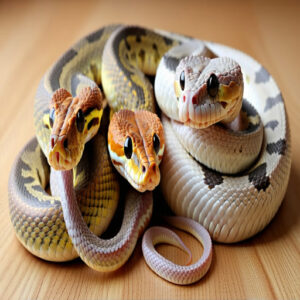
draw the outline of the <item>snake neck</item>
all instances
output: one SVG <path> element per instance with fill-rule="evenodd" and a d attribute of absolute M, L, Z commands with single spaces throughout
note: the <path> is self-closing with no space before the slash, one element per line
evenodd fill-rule
<path fill-rule="evenodd" d="M 152 193 L 149 192 L 141 195 L 134 191 L 128 194 L 129 200 L 126 201 L 123 223 L 120 230 L 117 235 L 110 239 L 106 240 L 100 238 L 91 232 L 83 218 L 77 203 L 73 185 L 73 177 L 72 170 L 67 171 L 55 171 L 55 180 L 60 192 L 62 207 L 65 223 L 75 249 L 83 261 L 93 269 L 104 272 L 113 271 L 121 267 L 127 261 L 133 250 L 140 234 L 147 225 L 151 217 L 153 204 Z"/>

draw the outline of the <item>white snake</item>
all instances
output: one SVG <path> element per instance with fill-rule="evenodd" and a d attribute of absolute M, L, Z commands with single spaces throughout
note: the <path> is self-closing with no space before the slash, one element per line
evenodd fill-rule
<path fill-rule="evenodd" d="M 211 170 L 193 160 L 187 152 L 191 153 L 200 151 L 199 156 L 206 157 L 208 163 L 213 160 L 215 170 L 223 164 L 222 160 L 230 160 L 229 168 L 238 163 L 238 152 L 247 152 L 247 148 L 242 148 L 238 141 L 243 137 L 238 133 L 227 132 L 223 128 L 215 125 L 205 129 L 198 130 L 190 128 L 164 117 L 163 122 L 166 139 L 166 151 L 161 169 L 162 175 L 161 187 L 166 200 L 175 214 L 191 218 L 197 221 L 207 229 L 215 241 L 230 243 L 247 239 L 263 229 L 271 220 L 277 211 L 284 197 L 288 182 L 291 164 L 290 132 L 283 99 L 279 89 L 270 74 L 260 65 L 250 57 L 236 50 L 215 43 L 206 43 L 207 47 L 219 56 L 228 56 L 236 60 L 242 68 L 244 80 L 244 93 L 243 98 L 248 100 L 258 112 L 263 126 L 263 141 L 257 157 L 246 169 L 242 166 L 242 172 L 238 175 L 225 175 Z M 179 119 L 174 111 L 161 105 L 159 93 L 156 85 L 157 101 L 164 112 L 172 118 Z M 215 141 L 220 146 L 224 146 L 222 156 L 218 157 L 218 148 L 211 147 Z M 260 142 L 251 141 L 252 137 L 246 137 L 247 147 L 257 146 Z M 157 75 L 156 82 L 168 77 L 161 75 L 160 69 L 164 64 L 162 59 Z M 172 88 L 169 92 L 174 104 L 176 100 Z M 232 153 L 227 154 L 230 143 L 232 143 L 233 149 Z M 227 145 L 223 134 L 228 138 L 233 138 Z M 248 113 L 250 118 L 256 114 L 250 109 Z M 233 173 L 228 168 L 225 173 Z M 164 87 L 168 83 L 164 82 Z"/>
<path fill-rule="evenodd" d="M 242 68 L 244 80 L 238 79 L 238 86 L 245 81 L 245 91 L 244 96 L 254 107 L 245 102 L 244 107 L 250 124 L 243 134 L 234 132 L 216 124 L 206 129 L 194 129 L 162 116 L 165 134 L 165 154 L 161 169 L 162 176 L 161 185 L 166 200 L 175 214 L 191 218 L 197 221 L 205 227 L 216 241 L 227 242 L 235 242 L 249 237 L 261 230 L 268 224 L 276 212 L 285 194 L 291 165 L 289 128 L 283 101 L 280 92 L 271 76 L 256 62 L 240 52 L 217 44 L 205 43 L 217 56 L 228 56 L 238 61 Z M 182 70 L 175 76 L 175 70 L 180 58 L 192 53 L 210 54 L 202 42 L 160 31 L 156 31 L 169 39 L 188 43 L 170 50 L 161 61 L 155 81 L 155 94 L 161 110 L 172 119 L 181 121 L 194 127 L 204 127 L 210 125 L 209 108 L 221 121 L 222 108 L 231 108 L 232 115 L 226 113 L 227 121 L 233 120 L 240 105 L 230 107 L 231 103 L 225 99 L 217 107 L 215 96 L 209 98 L 204 91 L 212 73 L 216 74 L 220 81 L 220 74 L 226 78 L 232 76 L 227 73 L 222 75 L 222 70 L 206 59 L 201 58 L 200 69 L 184 71 L 192 74 L 197 73 L 197 85 L 203 88 L 192 95 L 190 90 L 179 95 L 177 86 L 177 96 L 174 90 L 174 77 L 179 83 Z M 202 277 L 208 270 L 211 260 L 211 245 L 210 238 L 197 223 L 180 218 L 176 222 L 179 227 L 192 233 L 204 244 L 204 253 L 199 262 L 190 266 L 180 267 L 166 262 L 151 248 L 152 243 L 168 240 L 179 247 L 184 248 L 171 233 L 155 228 L 150 230 L 143 237 L 143 252 L 148 265 L 166 279 L 179 284 L 191 283 Z M 68 230 L 76 249 L 86 263 L 102 270 L 105 263 L 105 251 L 113 258 L 114 254 L 102 247 L 96 236 L 90 235 L 88 229 L 77 231 L 74 224 L 81 222 L 84 228 L 79 210 L 72 204 L 68 207 L 68 201 L 63 204 L 64 214 L 68 215 L 67 210 L 71 212 L 70 222 L 66 219 Z M 126 245 L 122 230 L 111 244 L 117 249 L 117 244 Z M 114 269 L 122 265 L 133 250 L 135 241 L 122 260 L 114 264 Z M 139 223 L 143 225 L 148 218 L 152 208 L 152 201 L 144 211 L 145 219 Z M 101 35 L 96 32 L 88 37 L 89 43 L 100 39 Z M 132 227 L 136 240 L 141 229 L 134 221 Z M 202 115 L 200 119 L 193 110 L 197 106 L 202 106 Z M 223 159 L 216 156 L 228 149 L 229 144 L 233 153 L 226 153 Z M 186 151 L 196 155 L 196 159 L 207 165 L 198 164 Z M 186 84 L 193 81 L 196 77 L 186 75 Z M 63 177 L 64 182 L 70 183 L 71 179 L 67 173 Z M 241 163 L 236 164 L 238 154 L 244 158 Z M 224 175 L 219 172 L 231 174 L 239 171 L 240 175 Z M 83 40 L 77 44 L 76 49 L 84 45 Z M 220 59 L 221 65 L 229 62 L 225 59 Z M 83 77 L 83 84 L 92 84 Z M 231 140 L 224 144 L 224 135 Z M 98 244 L 98 250 L 93 249 L 93 244 Z M 137 214 L 132 221 L 139 219 Z M 108 268 L 112 269 L 111 259 Z M 66 197 L 74 192 L 68 191 Z M 260 114 L 261 122 L 258 117 L 256 111 Z M 83 242 L 84 236 L 90 236 Z M 90 247 L 92 256 L 88 256 Z M 110 243 L 103 243 L 106 248 Z M 86 254 L 81 255 L 81 248 Z M 219 170 L 214 171 L 206 166 Z M 131 219 L 129 214 L 126 222 Z M 96 256 L 99 251 L 99 260 Z M 79 75 L 77 81 L 82 79 Z M 222 144 L 222 149 L 217 147 Z M 145 194 L 145 198 L 151 198 Z M 188 228 L 183 224 L 189 224 Z M 264 137 L 262 142 L 262 132 Z"/>

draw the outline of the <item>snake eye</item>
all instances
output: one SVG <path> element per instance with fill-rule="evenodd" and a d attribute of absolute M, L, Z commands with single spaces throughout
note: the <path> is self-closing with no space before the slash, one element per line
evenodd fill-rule
<path fill-rule="evenodd" d="M 124 144 L 124 149 L 125 157 L 126 155 L 127 159 L 130 159 L 131 158 L 133 149 L 132 148 L 132 139 L 129 137 L 127 137 Z"/>
<path fill-rule="evenodd" d="M 156 154 L 158 154 L 160 147 L 160 141 L 158 136 L 156 135 L 158 134 L 154 134 L 153 139 L 153 146 Z"/>
<path fill-rule="evenodd" d="M 216 75 L 212 73 L 207 81 L 207 91 L 208 93 L 211 97 L 215 97 L 217 95 L 219 86 L 219 81 Z"/>
<path fill-rule="evenodd" d="M 180 75 L 180 80 L 179 80 L 182 91 L 184 90 L 185 86 L 185 73 L 183 70 Z"/>
<path fill-rule="evenodd" d="M 53 107 L 50 111 L 49 118 L 49 123 L 51 127 L 52 129 L 53 127 L 55 116 L 55 110 Z"/>
<path fill-rule="evenodd" d="M 81 109 L 79 109 L 76 116 L 76 122 L 77 130 L 80 132 L 82 132 L 84 128 L 84 117 L 83 113 Z"/>

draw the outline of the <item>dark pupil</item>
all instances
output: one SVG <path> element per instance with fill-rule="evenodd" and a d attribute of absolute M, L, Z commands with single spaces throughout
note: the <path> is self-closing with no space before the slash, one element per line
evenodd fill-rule
<path fill-rule="evenodd" d="M 49 117 L 49 121 L 51 128 L 53 127 L 55 115 L 55 110 L 53 107 L 50 111 Z"/>
<path fill-rule="evenodd" d="M 184 90 L 185 86 L 185 73 L 183 70 L 180 76 L 180 85 L 182 90 Z"/>
<path fill-rule="evenodd" d="M 68 148 L 68 139 L 66 138 L 63 143 L 63 145 L 65 149 Z"/>
<path fill-rule="evenodd" d="M 83 113 L 81 109 L 79 109 L 76 116 L 76 120 L 77 130 L 80 132 L 82 132 L 84 128 L 84 117 Z"/>
<path fill-rule="evenodd" d="M 127 137 L 124 144 L 124 150 L 125 156 L 128 158 L 126 159 L 130 159 L 132 155 L 132 141 L 130 137 Z"/>
<path fill-rule="evenodd" d="M 207 89 L 208 93 L 211 97 L 215 97 L 217 95 L 219 86 L 219 81 L 216 75 L 212 73 L 207 81 Z"/>
<path fill-rule="evenodd" d="M 157 154 L 158 154 L 160 146 L 160 142 L 159 137 L 155 134 L 154 133 L 153 140 L 153 146 L 156 153 Z"/>

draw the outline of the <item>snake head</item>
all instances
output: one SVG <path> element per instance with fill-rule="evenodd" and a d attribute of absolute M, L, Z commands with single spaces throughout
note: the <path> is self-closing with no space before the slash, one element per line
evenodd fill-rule
<path fill-rule="evenodd" d="M 189 126 L 196 128 L 204 128 L 221 121 L 226 122 L 230 122 L 238 115 L 241 108 L 243 91 L 243 78 L 240 66 L 235 61 L 230 58 L 224 57 L 212 59 L 197 55 L 192 55 L 182 59 L 177 67 L 174 84 L 175 93 L 178 100 L 179 121 Z"/>
<path fill-rule="evenodd" d="M 160 183 L 160 174 L 159 167 L 163 154 L 165 146 L 163 128 L 160 120 L 156 114 L 148 111 L 138 111 L 134 112 L 129 110 L 121 110 L 113 115 L 112 119 L 109 126 L 108 135 L 109 152 L 113 164 L 122 176 L 125 177 L 134 188 L 141 192 L 148 190 L 152 190 Z"/>
<path fill-rule="evenodd" d="M 62 88 L 57 90 L 54 94 L 50 103 L 49 124 L 51 128 L 51 133 L 49 147 L 48 163 L 56 170 L 69 170 L 77 165 L 83 153 L 85 143 L 93 137 L 97 132 L 99 128 L 103 110 L 102 107 L 102 95 L 98 87 L 92 88 L 88 87 L 82 89 L 78 97 L 74 97 L 66 90 Z"/>

